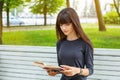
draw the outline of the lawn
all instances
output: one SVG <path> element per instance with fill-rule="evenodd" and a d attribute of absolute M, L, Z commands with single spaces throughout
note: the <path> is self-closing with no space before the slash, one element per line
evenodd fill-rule
<path fill-rule="evenodd" d="M 51 30 L 40 30 L 24 31 L 16 31 L 4 32 L 3 35 L 3 44 L 6 45 L 24 45 L 39 46 L 55 46 L 56 44 L 56 39 L 55 30 L 53 29 L 49 29 Z M 105 32 L 100 32 L 99 33 L 98 28 L 94 27 L 85 27 L 83 28 L 87 35 L 88 35 L 92 42 L 94 47 L 97 48 L 116 48 L 120 49 L 120 28 L 107 28 L 107 31 Z"/>

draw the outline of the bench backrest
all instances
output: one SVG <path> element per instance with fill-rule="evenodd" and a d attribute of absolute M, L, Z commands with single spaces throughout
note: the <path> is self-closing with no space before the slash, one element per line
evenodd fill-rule
<path fill-rule="evenodd" d="M 33 65 L 33 62 L 36 61 L 42 61 L 48 64 L 57 65 L 56 50 L 56 48 L 54 47 L 49 47 L 31 46 L 11 46 L 1 45 L 0 48 L 0 80 L 34 80 L 60 80 L 60 76 L 62 75 L 58 75 L 54 77 L 50 76 L 47 75 L 46 71 L 38 67 Z M 88 80 L 120 80 L 120 50 L 118 49 L 95 49 L 94 56 L 94 73 L 93 75 L 88 77 Z"/>

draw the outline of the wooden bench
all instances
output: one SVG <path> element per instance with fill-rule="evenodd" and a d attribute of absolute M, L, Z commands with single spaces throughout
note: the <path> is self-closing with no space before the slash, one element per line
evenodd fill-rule
<path fill-rule="evenodd" d="M 56 48 L 55 47 L 51 47 L 33 46 L 20 46 L 4 45 L 0 45 L 0 80 L 60 80 L 60 76 L 62 75 L 58 75 L 54 77 L 50 76 L 47 75 L 46 71 L 38 67 L 33 65 L 32 63 L 35 61 L 43 61 L 47 63 L 48 64 L 57 65 L 56 50 Z M 95 49 L 94 54 L 94 73 L 93 75 L 88 77 L 88 80 L 120 80 L 120 49 Z"/>

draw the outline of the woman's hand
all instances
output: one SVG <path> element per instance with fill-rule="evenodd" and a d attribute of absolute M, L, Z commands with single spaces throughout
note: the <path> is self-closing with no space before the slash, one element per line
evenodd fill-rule
<path fill-rule="evenodd" d="M 53 76 L 54 76 L 59 73 L 51 69 L 47 68 L 46 69 L 46 70 L 48 74 L 48 75 Z"/>
<path fill-rule="evenodd" d="M 67 76 L 73 76 L 79 73 L 80 72 L 80 68 L 68 66 L 66 65 L 61 65 L 62 69 L 61 67 L 62 71 L 60 72 Z"/>

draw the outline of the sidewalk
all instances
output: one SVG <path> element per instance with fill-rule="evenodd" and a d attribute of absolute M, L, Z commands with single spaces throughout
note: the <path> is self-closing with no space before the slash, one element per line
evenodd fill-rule
<path fill-rule="evenodd" d="M 21 26 L 16 27 L 4 28 L 3 27 L 3 32 L 16 31 L 24 31 L 37 30 L 48 30 L 55 29 L 55 25 L 45 26 L 36 26 L 32 25 L 34 26 L 30 26 L 20 27 Z M 120 28 L 120 25 L 116 26 L 110 25 L 105 27 L 109 28 Z"/>
<path fill-rule="evenodd" d="M 27 26 L 23 27 L 13 27 L 7 28 L 3 28 L 3 32 L 7 32 L 11 31 L 9 32 L 14 31 L 24 31 L 37 30 L 46 30 L 55 29 L 55 27 L 53 26 L 32 26 L 28 27 L 30 26 Z"/>

